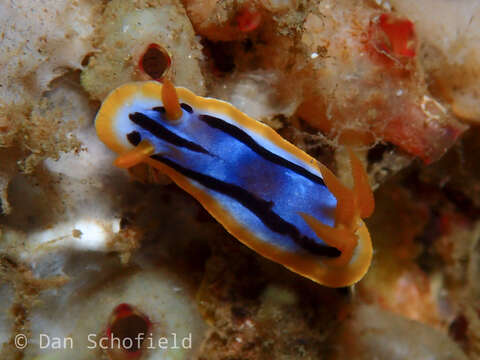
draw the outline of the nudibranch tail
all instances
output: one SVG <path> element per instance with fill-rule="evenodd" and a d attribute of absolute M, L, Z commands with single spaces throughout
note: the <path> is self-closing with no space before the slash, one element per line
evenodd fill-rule
<path fill-rule="evenodd" d="M 170 80 L 166 79 L 163 81 L 162 94 L 162 101 L 165 108 L 166 112 L 167 119 L 174 121 L 179 119 L 182 115 L 182 112 L 178 98 L 178 96 L 174 86 Z"/>
<path fill-rule="evenodd" d="M 353 190 L 342 184 L 329 169 L 283 138 L 271 128 L 249 117 L 230 104 L 220 100 L 197 96 L 185 88 L 176 88 L 167 80 L 162 84 L 154 81 L 126 84 L 114 90 L 104 101 L 95 121 L 98 137 L 119 156 L 114 165 L 127 169 L 143 162 L 167 175 L 180 187 L 191 195 L 231 234 L 244 244 L 264 256 L 318 283 L 332 287 L 348 286 L 360 280 L 366 272 L 371 262 L 372 250 L 370 235 L 362 219 L 373 211 L 373 199 L 365 170 L 355 154 L 350 153 L 354 183 Z"/>

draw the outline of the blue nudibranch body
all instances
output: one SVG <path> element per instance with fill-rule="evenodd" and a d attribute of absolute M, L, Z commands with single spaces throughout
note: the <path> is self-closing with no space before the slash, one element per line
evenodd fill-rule
<path fill-rule="evenodd" d="M 361 218 L 366 217 L 373 211 L 373 197 L 362 165 L 352 152 L 351 157 L 355 186 L 353 191 L 342 185 L 329 170 L 304 152 L 285 140 L 271 128 L 251 118 L 224 101 L 196 96 L 185 88 L 174 88 L 168 81 L 163 84 L 150 81 L 126 84 L 114 90 L 105 100 L 96 118 L 96 127 L 99 138 L 112 150 L 120 155 L 115 164 L 126 168 L 144 162 L 167 174 L 174 182 L 198 200 L 225 229 L 243 243 L 264 256 L 279 263 L 296 272 L 321 284 L 334 287 L 350 285 L 362 278 L 371 263 L 372 249 L 369 233 Z"/>

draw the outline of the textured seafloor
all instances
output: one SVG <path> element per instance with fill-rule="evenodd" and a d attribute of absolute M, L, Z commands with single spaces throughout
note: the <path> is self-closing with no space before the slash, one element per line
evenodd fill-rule
<path fill-rule="evenodd" d="M 406 359 L 478 359 L 480 355 L 480 166 L 478 161 L 480 138 L 480 7 L 476 0 L 447 1 L 243 0 L 100 0 L 5 0 L 0 2 L 0 299 L 0 359 L 8 359 Z M 249 115 L 275 128 L 281 135 L 331 168 L 346 184 L 352 183 L 345 146 L 353 147 L 366 166 L 376 197 L 376 212 L 367 222 L 375 250 L 372 266 L 366 277 L 351 289 L 329 289 L 309 281 L 254 253 L 231 237 L 198 203 L 160 174 L 144 167 L 128 172 L 113 167 L 114 156 L 98 139 L 92 122 L 102 100 L 113 89 L 124 82 L 166 78 L 201 95 L 227 100 Z M 155 341 L 129 351 L 99 346 L 98 339 L 112 332 L 129 338 L 146 331 Z"/>

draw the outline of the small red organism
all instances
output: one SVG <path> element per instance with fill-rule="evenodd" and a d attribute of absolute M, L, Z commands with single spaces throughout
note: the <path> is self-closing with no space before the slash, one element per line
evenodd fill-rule
<path fill-rule="evenodd" d="M 369 36 L 369 44 L 375 51 L 390 60 L 404 60 L 414 58 L 416 54 L 416 37 L 414 25 L 410 20 L 396 17 L 393 15 L 384 13 L 377 17 L 370 23 Z"/>
<path fill-rule="evenodd" d="M 251 8 L 247 6 L 243 7 L 237 12 L 236 19 L 240 31 L 245 32 L 250 32 L 256 29 L 260 25 L 262 18 L 260 11 Z"/>
<path fill-rule="evenodd" d="M 142 55 L 139 60 L 138 65 L 141 71 L 145 73 L 149 76 L 154 80 L 161 81 L 171 65 L 171 58 L 167 51 L 162 47 L 157 44 L 153 43 L 148 45 L 145 51 Z"/>
<path fill-rule="evenodd" d="M 398 146 L 406 152 L 421 159 L 425 164 L 429 164 L 439 159 L 457 140 L 467 127 L 454 119 L 445 115 L 441 115 L 433 114 L 425 111 L 424 107 L 415 102 L 416 99 L 412 97 L 405 97 L 405 99 L 397 98 L 392 101 L 385 109 L 383 114 L 378 117 L 379 121 L 373 124 L 373 130 L 376 135 L 386 141 Z"/>
<path fill-rule="evenodd" d="M 152 324 L 149 318 L 131 305 L 122 303 L 115 307 L 110 316 L 106 332 L 106 336 L 109 340 L 108 352 L 109 357 L 114 360 L 133 359 L 139 358 L 142 353 L 142 343 L 149 334 Z"/>

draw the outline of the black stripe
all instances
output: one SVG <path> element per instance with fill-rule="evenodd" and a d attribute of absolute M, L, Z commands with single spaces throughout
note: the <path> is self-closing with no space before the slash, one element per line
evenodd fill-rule
<path fill-rule="evenodd" d="M 127 139 L 132 145 L 137 146 L 141 141 L 141 136 L 139 132 L 137 131 L 132 131 L 126 135 Z"/>
<path fill-rule="evenodd" d="M 262 199 L 251 193 L 239 186 L 222 181 L 215 178 L 184 167 L 177 163 L 167 158 L 160 155 L 153 155 L 152 158 L 170 167 L 184 176 L 195 181 L 212 190 L 235 199 L 237 201 L 257 216 L 262 222 L 267 227 L 272 231 L 282 235 L 287 235 L 298 245 L 309 252 L 316 255 L 330 257 L 337 257 L 342 254 L 338 249 L 323 244 L 319 244 L 309 237 L 301 235 L 298 229 L 292 224 L 286 221 L 272 210 L 273 202 Z"/>
<path fill-rule="evenodd" d="M 271 152 L 260 145 L 247 133 L 241 129 L 221 119 L 208 115 L 199 115 L 199 119 L 205 122 L 210 126 L 226 133 L 235 138 L 247 146 L 253 151 L 265 159 L 271 162 L 289 169 L 294 172 L 320 185 L 325 186 L 323 179 L 300 166 L 290 161 Z"/>
<path fill-rule="evenodd" d="M 182 109 L 183 109 L 189 113 L 191 113 L 189 114 L 193 113 L 193 108 L 187 104 L 185 103 L 181 103 L 180 105 Z"/>
<path fill-rule="evenodd" d="M 177 146 L 186 148 L 192 151 L 208 154 L 210 153 L 201 146 L 195 143 L 183 138 L 172 132 L 163 126 L 158 122 L 154 120 L 142 113 L 136 112 L 129 115 L 130 120 L 159 139 L 163 140 Z"/>
<path fill-rule="evenodd" d="M 166 112 L 165 108 L 162 106 L 158 106 L 160 107 L 155 107 L 151 109 L 153 110 L 160 113 L 161 114 L 165 114 Z"/>

